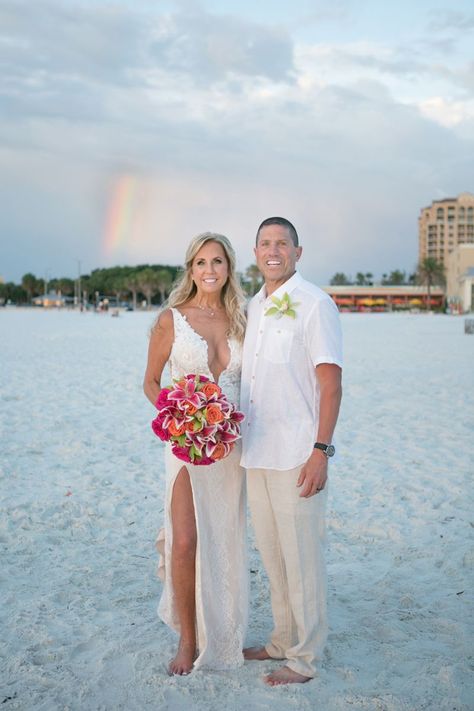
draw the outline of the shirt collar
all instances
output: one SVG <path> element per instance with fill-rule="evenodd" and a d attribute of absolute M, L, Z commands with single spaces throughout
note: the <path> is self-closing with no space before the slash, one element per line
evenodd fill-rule
<path fill-rule="evenodd" d="M 286 293 L 290 294 L 293 291 L 300 285 L 303 280 L 302 276 L 297 271 L 290 278 L 274 291 L 271 295 L 280 298 Z M 257 294 L 259 302 L 261 303 L 265 302 L 268 298 L 266 294 L 265 283 Z"/>

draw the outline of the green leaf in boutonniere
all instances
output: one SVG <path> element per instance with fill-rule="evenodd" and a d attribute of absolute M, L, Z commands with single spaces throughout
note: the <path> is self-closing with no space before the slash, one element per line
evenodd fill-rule
<path fill-rule="evenodd" d="M 271 300 L 274 305 L 266 310 L 264 316 L 276 316 L 276 318 L 280 318 L 285 315 L 289 316 L 292 318 L 296 318 L 296 308 L 300 302 L 292 302 L 287 292 L 285 292 L 280 300 L 276 296 L 271 296 Z"/>

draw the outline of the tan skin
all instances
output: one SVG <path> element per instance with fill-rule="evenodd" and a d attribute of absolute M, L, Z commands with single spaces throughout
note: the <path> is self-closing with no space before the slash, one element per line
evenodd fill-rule
<path fill-rule="evenodd" d="M 268 225 L 260 230 L 254 251 L 258 267 L 264 277 L 267 296 L 271 294 L 295 274 L 296 262 L 301 258 L 302 248 L 295 246 L 287 228 L 281 225 Z M 317 366 L 315 370 L 320 390 L 320 410 L 318 431 L 315 435 L 315 441 L 327 443 L 331 443 L 338 416 L 342 393 L 341 370 L 337 365 L 323 363 Z M 302 468 L 296 486 L 301 487 L 300 496 L 307 498 L 315 495 L 325 487 L 328 475 L 328 460 L 323 451 L 315 449 Z M 268 685 L 276 685 L 307 682 L 311 678 L 302 675 L 285 666 L 263 678 Z M 271 659 L 264 646 L 244 648 L 244 657 L 248 660 L 264 660 Z"/>
<path fill-rule="evenodd" d="M 171 516 L 173 533 L 171 575 L 181 632 L 177 653 L 169 665 L 169 674 L 184 675 L 191 671 L 197 653 L 195 629 L 195 563 L 197 535 L 191 484 L 187 467 L 183 466 L 180 470 L 174 484 L 171 502 Z M 218 242 L 210 241 L 204 244 L 194 258 L 191 273 L 197 292 L 188 302 L 179 306 L 179 310 L 186 318 L 190 325 L 207 343 L 209 368 L 216 382 L 229 363 L 230 355 L 227 336 L 229 321 L 221 300 L 221 294 L 228 277 L 228 264 L 223 247 Z M 170 355 L 174 338 L 173 315 L 168 308 L 161 315 L 150 339 L 147 368 L 144 379 L 144 391 L 151 403 L 155 404 L 161 388 L 161 375 Z"/>

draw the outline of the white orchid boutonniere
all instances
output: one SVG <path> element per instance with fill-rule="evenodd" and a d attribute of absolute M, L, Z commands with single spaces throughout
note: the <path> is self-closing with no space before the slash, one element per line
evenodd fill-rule
<path fill-rule="evenodd" d="M 275 316 L 276 318 L 280 318 L 285 315 L 296 319 L 296 308 L 300 302 L 292 302 L 287 292 L 285 292 L 280 300 L 276 296 L 271 296 L 271 301 L 273 302 L 274 306 L 268 308 L 265 312 L 264 316 Z"/>

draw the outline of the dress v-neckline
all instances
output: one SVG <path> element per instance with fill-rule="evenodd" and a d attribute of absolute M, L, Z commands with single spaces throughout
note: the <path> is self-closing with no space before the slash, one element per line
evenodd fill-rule
<path fill-rule="evenodd" d="M 219 380 L 223 374 L 229 369 L 232 359 L 232 347 L 230 341 L 228 337 L 226 339 L 229 351 L 229 359 L 227 364 L 225 368 L 220 372 L 218 377 L 216 378 L 210 367 L 209 362 L 209 348 L 207 340 L 200 334 L 196 330 L 189 322 L 187 316 L 180 311 L 175 306 L 174 309 L 179 315 L 183 320 L 190 330 L 202 341 L 206 348 L 207 357 L 206 355 L 208 373 L 209 372 L 212 376 L 216 384 L 218 384 Z"/>

